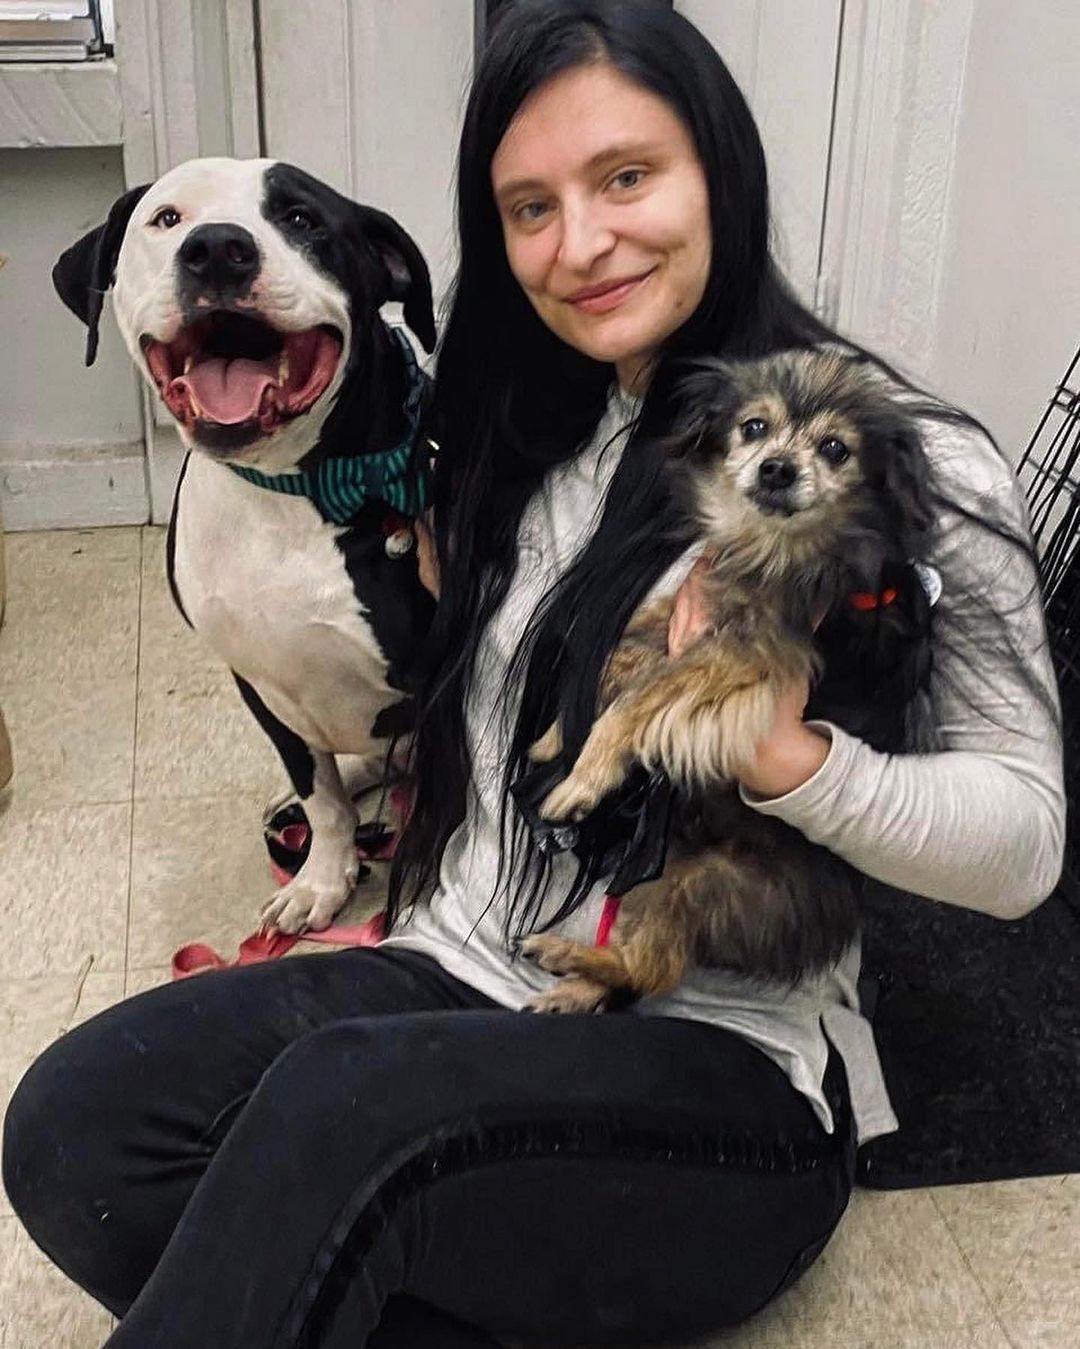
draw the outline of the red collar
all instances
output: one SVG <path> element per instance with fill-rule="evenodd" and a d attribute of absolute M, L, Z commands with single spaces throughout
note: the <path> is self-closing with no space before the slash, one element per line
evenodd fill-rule
<path fill-rule="evenodd" d="M 895 587 L 888 587 L 879 594 L 871 592 L 854 592 L 849 597 L 849 602 L 853 608 L 861 612 L 867 612 L 893 603 L 897 598 L 898 593 Z"/>

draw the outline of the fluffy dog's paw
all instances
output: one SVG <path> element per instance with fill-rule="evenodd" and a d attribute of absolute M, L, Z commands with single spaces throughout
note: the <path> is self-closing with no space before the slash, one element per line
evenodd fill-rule
<path fill-rule="evenodd" d="M 543 819 L 556 822 L 563 821 L 580 822 L 589 816 L 605 793 L 603 789 L 573 773 L 546 796 L 538 811 Z"/>
<path fill-rule="evenodd" d="M 573 969 L 573 957 L 579 948 L 579 944 L 548 932 L 525 937 L 518 946 L 519 953 L 547 971 L 558 974 L 565 974 Z"/>
<path fill-rule="evenodd" d="M 310 885 L 303 881 L 302 873 L 281 889 L 263 908 L 261 914 L 261 930 L 276 928 L 285 934 L 301 934 L 306 931 L 321 931 L 328 927 L 339 910 L 344 906 L 351 889 L 347 883 L 341 888 L 327 889 Z"/>
<path fill-rule="evenodd" d="M 528 750 L 528 758 L 535 763 L 546 763 L 555 759 L 562 750 L 562 738 L 559 723 L 555 720 L 548 729 Z"/>
<path fill-rule="evenodd" d="M 564 979 L 553 989 L 543 994 L 538 995 L 527 1003 L 524 1010 L 534 1013 L 549 1014 L 571 1014 L 592 1013 L 602 1011 L 611 991 L 604 986 L 584 978 Z"/>

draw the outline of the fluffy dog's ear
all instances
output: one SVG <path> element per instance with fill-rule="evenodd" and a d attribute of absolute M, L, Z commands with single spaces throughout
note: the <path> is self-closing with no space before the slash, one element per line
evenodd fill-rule
<path fill-rule="evenodd" d="M 670 433 L 665 437 L 666 453 L 673 458 L 688 457 L 705 448 L 705 438 L 709 432 L 725 422 L 731 399 L 731 382 L 729 373 L 724 363 L 713 360 L 703 360 L 687 364 L 676 378 L 671 391 Z"/>
<path fill-rule="evenodd" d="M 934 520 L 934 501 L 928 460 L 918 431 L 912 424 L 896 428 L 889 437 L 884 456 L 884 490 L 894 509 L 893 519 L 900 525 L 910 557 L 918 556 L 920 542 Z"/>
<path fill-rule="evenodd" d="M 360 226 L 365 236 L 374 246 L 384 266 L 388 279 L 388 287 L 385 299 L 403 302 L 404 320 L 429 354 L 435 347 L 436 335 L 430 274 L 425 261 L 415 242 L 392 217 L 374 208 L 357 205 Z"/>
<path fill-rule="evenodd" d="M 88 367 L 94 363 L 98 347 L 98 327 L 105 294 L 113 283 L 116 265 L 124 235 L 133 210 L 151 184 L 143 184 L 129 190 L 114 203 L 105 222 L 84 236 L 62 254 L 51 272 L 54 286 L 62 302 L 88 326 L 85 362 Z"/>

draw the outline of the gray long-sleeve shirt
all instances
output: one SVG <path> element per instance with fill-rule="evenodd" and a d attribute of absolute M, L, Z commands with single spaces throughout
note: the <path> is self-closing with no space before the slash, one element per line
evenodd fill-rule
<path fill-rule="evenodd" d="M 762 813 L 779 817 L 872 876 L 904 890 L 1005 918 L 1025 914 L 1052 890 L 1061 868 L 1065 812 L 1060 740 L 1053 714 L 1053 683 L 1033 569 L 1018 551 L 956 515 L 942 521 L 939 546 L 929 559 L 943 579 L 937 630 L 947 636 L 955 615 L 950 601 L 975 582 L 989 587 L 1008 628 L 1015 657 L 993 648 L 970 661 L 944 638 L 935 653 L 935 703 L 942 750 L 926 755 L 882 755 L 836 727 L 821 725 L 832 739 L 826 762 L 808 782 L 781 798 L 746 801 Z M 552 472 L 524 514 L 519 535 L 521 558 L 510 592 L 482 638 L 466 715 L 473 771 L 465 818 L 446 847 L 436 891 L 387 942 L 427 952 L 451 972 L 508 1008 L 519 1008 L 554 978 L 508 951 L 503 930 L 508 888 L 498 886 L 501 785 L 518 697 L 505 689 L 509 663 L 535 605 L 583 548 L 595 528 L 637 404 L 616 391 L 590 444 L 575 459 Z M 831 1040 L 844 1059 L 861 1142 L 896 1128 L 869 1025 L 860 1014 L 856 989 L 860 954 L 856 943 L 833 968 L 790 989 L 754 983 L 726 971 L 694 969 L 672 995 L 639 1002 L 635 1014 L 685 1017 L 721 1026 L 745 1037 L 778 1063 L 830 1131 L 833 1121 L 821 1087 Z M 1013 476 L 984 436 L 973 428 L 930 421 L 924 428 L 927 451 L 951 498 L 983 514 L 990 503 L 1014 529 L 1026 529 L 1023 503 Z M 585 943 L 593 941 L 603 903 L 602 885 L 557 929 Z M 552 906 L 574 873 L 569 858 L 555 858 L 547 893 Z M 672 592 L 692 565 L 692 550 L 656 586 L 656 595 Z M 1024 671 L 1051 692 L 1050 706 L 1033 697 Z"/>

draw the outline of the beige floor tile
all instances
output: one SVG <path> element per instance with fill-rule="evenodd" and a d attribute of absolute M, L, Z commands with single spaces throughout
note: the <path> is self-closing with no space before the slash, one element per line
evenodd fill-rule
<path fill-rule="evenodd" d="M 275 891 L 261 834 L 261 801 L 253 797 L 215 797 L 180 801 L 160 800 L 136 801 L 134 808 L 131 899 L 128 959 L 129 970 L 167 968 L 175 949 L 194 940 L 207 943 L 231 960 L 241 940 L 256 929 L 261 908 Z M 342 922 L 360 922 L 381 907 L 385 893 L 386 867 L 375 866 L 369 879 L 358 887 L 338 919 Z M 325 948 L 304 943 L 300 949 L 308 952 Z"/>
<path fill-rule="evenodd" d="M 996 1305 L 998 1316 L 1017 1349 L 1071 1349 L 1080 1343 L 1080 1175 L 1062 1178 L 1051 1187 L 1031 1237 Z"/>
<path fill-rule="evenodd" d="M 8 688 L 0 687 L 0 696 L 12 741 L 16 773 L 11 807 L 19 811 L 131 800 L 136 702 L 134 672 L 114 679 L 88 680 L 23 680 Z"/>
<path fill-rule="evenodd" d="M 0 636 L 0 678 L 5 686 L 62 678 L 75 681 L 111 679 L 134 674 L 137 657 L 138 598 L 140 579 L 140 531 L 136 528 L 106 529 L 15 534 L 7 537 L 8 601 L 4 626 Z"/>
<path fill-rule="evenodd" d="M 125 996 L 130 997 L 167 983 L 171 981 L 171 968 L 168 964 L 150 967 L 136 968 L 129 968 L 125 977 Z"/>
<path fill-rule="evenodd" d="M 919 1191 L 891 1194 L 857 1192 L 839 1230 L 819 1260 L 795 1286 L 746 1326 L 712 1339 L 698 1349 L 855 1349 L 1009 1349 L 1008 1341 L 997 1324 L 985 1296 L 963 1260 L 927 1192 Z"/>
<path fill-rule="evenodd" d="M 4 1349 L 99 1349 L 115 1323 L 109 1314 L 52 1266 L 13 1217 L 0 1219 L 0 1346 Z"/>
<path fill-rule="evenodd" d="M 123 971 L 127 909 L 131 815 L 130 803 L 67 807 L 46 811 L 12 811 L 0 817 L 0 868 L 4 877 L 0 893 L 0 926 L 18 937 L 0 945 L 0 979 L 78 972 L 87 956 L 93 956 L 96 970 Z"/>
<path fill-rule="evenodd" d="M 942 1187 L 929 1192 L 962 1253 L 992 1303 L 996 1303 L 1009 1283 L 1033 1235 L 1038 1230 L 1046 1200 L 1060 1182 L 1057 1177 L 1041 1177 L 985 1184 Z"/>
<path fill-rule="evenodd" d="M 128 962 L 130 969 L 167 966 L 176 947 L 194 941 L 207 942 L 231 957 L 239 941 L 256 928 L 261 907 L 274 890 L 262 837 L 260 799 L 251 795 L 173 800 L 139 800 L 134 804 L 131 904 Z"/>
<path fill-rule="evenodd" d="M 254 795 L 266 798 L 276 793 L 287 779 L 271 743 L 242 702 L 230 674 L 225 670 L 182 671 L 172 681 L 140 687 L 137 712 L 135 798 L 185 798 L 210 795 Z"/>
<path fill-rule="evenodd" d="M 89 959 L 84 969 L 74 975 L 53 975 L 29 979 L 0 979 L 0 1114 L 4 1111 L 19 1080 L 36 1057 L 63 1032 L 119 1000 L 123 991 L 123 976 L 119 972 L 99 973 L 91 969 Z M 10 1202 L 0 1186 L 0 1214 L 11 1214 Z"/>

